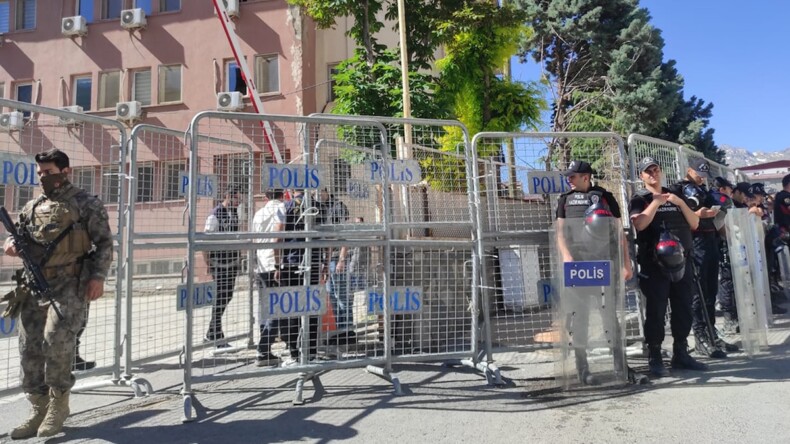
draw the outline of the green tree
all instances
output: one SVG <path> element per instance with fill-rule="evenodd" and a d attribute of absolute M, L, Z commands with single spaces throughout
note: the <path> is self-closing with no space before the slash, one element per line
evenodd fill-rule
<path fill-rule="evenodd" d="M 713 104 L 693 96 L 688 100 L 681 100 L 661 132 L 657 137 L 667 140 L 676 141 L 681 144 L 690 145 L 710 159 L 721 164 L 725 164 L 725 152 L 719 149 L 713 138 L 714 130 L 709 127 L 713 108 Z"/>

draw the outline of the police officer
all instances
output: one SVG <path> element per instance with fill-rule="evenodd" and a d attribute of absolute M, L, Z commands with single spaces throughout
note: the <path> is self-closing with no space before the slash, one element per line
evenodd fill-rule
<path fill-rule="evenodd" d="M 658 377 L 667 376 L 668 372 L 663 363 L 661 348 L 664 338 L 664 322 L 668 300 L 671 305 L 671 328 L 674 341 L 673 346 L 672 367 L 676 369 L 707 370 L 707 366 L 693 359 L 688 353 L 687 338 L 691 328 L 692 318 L 691 301 L 694 293 L 693 272 L 687 256 L 692 247 L 692 230 L 698 227 L 699 218 L 682 199 L 661 185 L 661 168 L 652 157 L 644 157 L 639 164 L 640 177 L 646 186 L 631 198 L 629 214 L 637 233 L 639 276 L 639 286 L 646 299 L 645 338 L 648 348 L 650 373 Z M 673 240 L 662 244 L 659 240 L 668 236 Z"/>
<path fill-rule="evenodd" d="M 775 239 L 779 238 L 779 231 L 775 229 L 771 223 L 772 219 L 766 204 L 766 199 L 767 195 L 763 183 L 755 183 L 751 185 L 750 191 L 754 196 L 750 210 L 759 217 L 760 217 L 764 225 L 766 237 L 765 242 L 765 246 L 766 264 L 768 273 L 770 293 L 772 305 L 772 314 L 783 314 L 787 313 L 787 309 L 779 305 L 786 300 L 784 289 L 779 283 L 780 279 L 778 261 L 778 254 L 776 249 L 773 244 Z"/>
<path fill-rule="evenodd" d="M 781 232 L 780 237 L 786 244 L 790 245 L 790 174 L 783 176 L 782 183 L 782 190 L 776 193 L 774 200 L 774 222 L 780 231 Z"/>
<path fill-rule="evenodd" d="M 217 286 L 217 297 L 212 312 L 208 329 L 203 342 L 212 342 L 219 348 L 230 347 L 225 340 L 222 324 L 222 317 L 228 305 L 232 300 L 237 277 L 240 270 L 240 253 L 236 250 L 222 250 L 220 251 L 211 251 L 203 254 L 206 265 Z M 226 190 L 223 196 L 223 200 L 213 209 L 207 218 L 205 225 L 204 232 L 208 233 L 217 232 L 234 232 L 239 231 L 240 225 L 237 209 L 240 201 L 240 187 L 231 184 Z"/>
<path fill-rule="evenodd" d="M 594 204 L 608 211 L 619 222 L 621 215 L 620 208 L 614 196 L 608 191 L 601 187 L 592 184 L 593 171 L 589 163 L 583 161 L 573 160 L 564 173 L 572 189 L 559 197 L 556 211 L 558 246 L 563 262 L 570 262 L 588 259 L 583 257 L 574 257 L 571 251 L 574 234 L 567 231 L 573 226 L 566 224 L 566 219 L 575 219 L 580 220 L 584 218 L 589 208 Z M 590 373 L 585 350 L 575 348 L 576 367 L 580 382 L 584 384 L 593 384 L 597 383 Z M 622 278 L 627 281 L 632 278 L 632 270 L 627 245 L 621 245 L 623 253 L 623 263 Z M 582 334 L 587 334 L 586 330 Z"/>
<path fill-rule="evenodd" d="M 37 171 L 43 192 L 41 196 L 27 203 L 19 215 L 20 233 L 29 240 L 31 258 L 41 266 L 43 274 L 52 290 L 54 302 L 28 297 L 21 304 L 19 343 L 23 391 L 32 405 L 31 417 L 10 432 L 11 438 L 48 437 L 59 433 L 69 413 L 69 396 L 76 379 L 71 373 L 75 352 L 75 335 L 84 323 L 87 303 L 103 296 L 104 284 L 112 259 L 112 236 L 105 207 L 99 199 L 72 185 L 67 177 L 71 171 L 69 158 L 63 151 L 54 148 L 36 155 Z M 10 256 L 19 255 L 10 237 L 4 244 L 5 253 Z M 53 303 L 60 309 L 64 319 L 57 317 Z"/>
<path fill-rule="evenodd" d="M 718 213 L 717 204 L 705 188 L 705 180 L 711 178 L 709 161 L 700 157 L 691 157 L 685 180 L 669 188 L 676 194 L 684 196 L 692 209 L 699 218 L 699 225 L 693 232 L 693 249 L 692 256 L 697 273 L 697 281 L 699 290 L 695 291 L 692 304 L 693 312 L 693 329 L 695 336 L 695 350 L 702 355 L 719 359 L 727 357 L 726 353 L 716 344 L 715 321 L 715 302 L 718 285 L 718 272 L 720 257 L 720 249 L 718 231 L 715 226 L 714 219 Z"/>

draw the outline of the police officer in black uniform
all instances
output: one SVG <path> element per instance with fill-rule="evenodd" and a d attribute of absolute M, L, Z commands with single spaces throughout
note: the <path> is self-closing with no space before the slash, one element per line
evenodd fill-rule
<path fill-rule="evenodd" d="M 774 200 L 774 222 L 780 231 L 780 237 L 786 244 L 790 245 L 790 174 L 783 176 L 782 183 L 782 190 L 776 193 Z"/>
<path fill-rule="evenodd" d="M 639 265 L 639 286 L 646 299 L 645 338 L 648 348 L 650 373 L 658 377 L 667 376 L 668 372 L 663 363 L 661 348 L 664 338 L 664 322 L 668 301 L 671 305 L 671 329 L 674 340 L 671 366 L 676 369 L 706 370 L 708 366 L 693 359 L 688 352 L 687 338 L 691 328 L 692 318 L 691 302 L 694 292 L 693 273 L 688 255 L 692 248 L 692 230 L 698 227 L 699 218 L 682 199 L 661 185 L 662 169 L 652 157 L 644 157 L 639 164 L 640 176 L 646 186 L 631 198 L 629 214 L 637 233 L 637 261 Z M 685 260 L 677 264 L 678 255 L 685 256 Z M 673 256 L 665 256 L 670 249 L 674 249 Z M 669 236 L 671 241 L 659 242 Z"/>
<path fill-rule="evenodd" d="M 784 293 L 784 289 L 779 282 L 781 279 L 779 272 L 778 253 L 774 244 L 775 240 L 779 238 L 779 231 L 773 226 L 771 217 L 766 202 L 767 193 L 763 183 L 752 183 L 750 190 L 754 197 L 750 210 L 760 217 L 764 225 L 766 238 L 765 239 L 765 246 L 766 264 L 768 273 L 770 294 L 773 314 L 783 314 L 787 313 L 787 309 L 779 305 L 787 300 Z"/>
<path fill-rule="evenodd" d="M 737 310 L 734 299 L 734 285 L 732 279 L 732 271 L 730 261 L 729 250 L 723 216 L 726 211 L 736 207 L 732 196 L 735 185 L 725 178 L 721 177 L 716 177 L 713 182 L 710 193 L 716 205 L 721 206 L 721 212 L 714 220 L 719 233 L 719 248 L 720 252 L 719 267 L 719 279 L 717 296 L 724 318 L 723 332 L 730 334 L 739 332 L 737 324 Z M 733 352 L 738 350 L 737 346 L 724 342 L 720 337 L 716 344 L 727 352 Z"/>
<path fill-rule="evenodd" d="M 695 291 L 692 304 L 693 312 L 693 329 L 695 336 L 695 350 L 702 355 L 717 359 L 726 358 L 726 353 L 716 344 L 715 319 L 715 303 L 718 286 L 718 277 L 720 254 L 719 236 L 713 220 L 718 213 L 717 204 L 705 187 L 705 180 L 711 178 L 709 162 L 705 158 L 693 157 L 689 161 L 686 179 L 670 187 L 671 192 L 685 197 L 690 207 L 700 219 L 697 229 L 693 231 L 693 249 L 692 253 L 699 290 Z"/>
<path fill-rule="evenodd" d="M 579 257 L 574 257 L 570 251 L 574 236 L 579 234 L 568 232 L 565 222 L 566 219 L 581 219 L 585 218 L 587 210 L 594 205 L 606 210 L 619 221 L 621 214 L 620 207 L 612 193 L 601 187 L 592 184 L 593 169 L 589 163 L 575 160 L 571 162 L 567 171 L 563 172 L 571 187 L 570 191 L 559 196 L 556 214 L 557 226 L 558 245 L 563 262 L 571 262 L 591 258 Z M 585 350 L 575 349 L 576 366 L 580 382 L 584 384 L 593 384 L 598 383 L 590 374 Z M 633 272 L 627 246 L 623 243 L 623 263 L 622 278 L 627 281 L 631 278 Z M 595 252 L 587 252 L 593 255 Z"/>
<path fill-rule="evenodd" d="M 734 285 L 732 281 L 732 273 L 729 260 L 729 250 L 728 248 L 725 256 L 722 252 L 722 262 L 720 266 L 720 277 L 718 297 L 724 317 L 723 331 L 726 333 L 739 333 L 738 316 L 734 293 Z M 739 182 L 733 187 L 731 197 L 733 208 L 737 209 L 748 208 L 747 202 L 754 197 L 751 193 L 751 185 L 747 182 Z"/>

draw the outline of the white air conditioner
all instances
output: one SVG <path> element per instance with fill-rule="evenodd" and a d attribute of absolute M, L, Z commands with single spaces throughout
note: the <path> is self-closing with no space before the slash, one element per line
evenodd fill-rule
<path fill-rule="evenodd" d="M 64 117 L 60 116 L 58 122 L 59 126 L 67 126 L 76 125 L 79 123 L 75 118 L 69 117 Z M 83 113 L 83 107 L 74 105 L 76 106 L 69 106 L 61 108 L 61 110 L 70 112 L 75 113 Z"/>
<path fill-rule="evenodd" d="M 137 101 L 133 101 L 129 102 L 119 102 L 116 106 L 116 119 L 124 121 L 132 121 L 140 119 L 142 114 L 142 104 Z"/>
<path fill-rule="evenodd" d="M 141 28 L 145 27 L 147 23 L 145 13 L 143 9 L 139 8 L 124 10 L 121 13 L 121 27 L 128 29 L 134 29 Z"/>
<path fill-rule="evenodd" d="M 242 95 L 240 92 L 232 91 L 234 92 L 221 92 L 217 94 L 217 109 L 224 111 L 238 111 L 244 108 L 244 105 Z"/>
<path fill-rule="evenodd" d="M 238 18 L 240 15 L 239 0 L 223 0 L 228 16 L 232 18 Z"/>
<path fill-rule="evenodd" d="M 0 114 L 0 131 L 6 132 L 15 131 L 15 130 L 20 131 L 24 126 L 24 116 L 22 112 L 16 111 L 8 113 Z"/>
<path fill-rule="evenodd" d="M 87 27 L 87 23 L 86 19 L 82 16 L 75 16 L 71 17 L 66 17 L 62 19 L 61 27 L 61 31 L 63 35 L 68 36 L 82 36 L 86 35 L 88 31 Z"/>

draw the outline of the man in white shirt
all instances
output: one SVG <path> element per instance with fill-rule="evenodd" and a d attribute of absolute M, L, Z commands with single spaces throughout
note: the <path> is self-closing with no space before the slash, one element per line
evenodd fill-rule
<path fill-rule="evenodd" d="M 266 193 L 268 199 L 265 205 L 255 213 L 253 220 L 253 232 L 272 233 L 285 231 L 286 209 L 283 200 L 283 190 L 271 190 Z M 280 266 L 282 262 L 282 250 L 270 248 L 257 249 L 256 255 L 257 259 L 256 271 L 260 288 L 259 294 L 262 294 L 262 288 L 280 286 Z M 280 334 L 284 336 L 289 329 L 289 319 L 263 319 L 263 313 L 260 313 L 260 337 L 257 360 L 258 365 L 268 365 L 272 358 L 270 347 L 277 331 L 282 330 Z M 280 242 L 282 239 L 258 239 L 257 243 L 269 243 Z"/>

